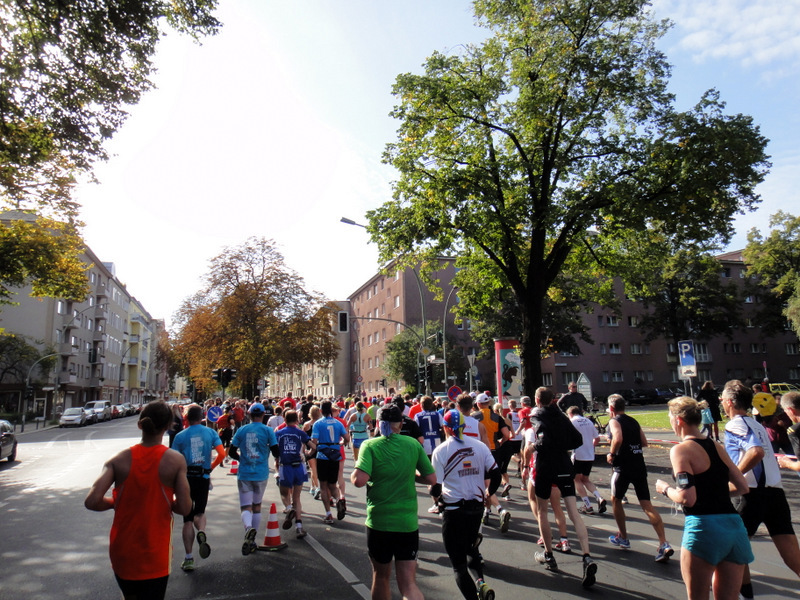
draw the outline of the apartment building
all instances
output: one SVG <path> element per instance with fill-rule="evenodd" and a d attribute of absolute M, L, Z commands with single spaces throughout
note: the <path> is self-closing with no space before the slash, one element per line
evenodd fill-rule
<path fill-rule="evenodd" d="M 75 302 L 54 298 L 33 298 L 29 287 L 20 289 L 14 300 L 17 304 L 0 307 L 0 325 L 6 334 L 18 336 L 45 356 L 48 351 L 55 362 L 53 369 L 43 374 L 37 365 L 26 365 L 34 397 L 25 398 L 26 377 L 17 372 L 0 380 L 0 411 L 10 413 L 24 412 L 34 415 L 51 417 L 60 410 L 96 400 L 108 400 L 113 404 L 125 402 L 144 402 L 164 396 L 167 389 L 166 373 L 159 373 L 155 365 L 156 340 L 165 323 L 154 319 L 117 279 L 113 263 L 103 263 L 87 246 L 81 257 L 88 266 L 86 274 L 91 292 L 84 302 Z"/>

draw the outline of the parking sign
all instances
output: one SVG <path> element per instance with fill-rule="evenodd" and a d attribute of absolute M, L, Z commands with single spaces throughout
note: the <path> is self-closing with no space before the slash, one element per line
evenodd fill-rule
<path fill-rule="evenodd" d="M 694 354 L 694 350 L 693 341 L 690 340 L 678 341 L 678 350 L 680 366 L 680 372 L 683 377 L 696 377 L 697 375 L 696 362 Z"/>

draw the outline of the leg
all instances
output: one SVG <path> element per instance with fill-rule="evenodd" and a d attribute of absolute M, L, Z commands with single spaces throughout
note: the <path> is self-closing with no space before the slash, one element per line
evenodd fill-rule
<path fill-rule="evenodd" d="M 567 536 L 566 518 L 561 506 L 561 494 L 557 487 L 552 489 L 550 500 L 550 504 L 559 533 L 561 538 L 566 538 Z"/>
<path fill-rule="evenodd" d="M 423 596 L 416 583 L 416 570 L 417 564 L 416 560 L 396 560 L 395 565 L 396 577 L 401 594 L 404 599 L 411 600 L 423 600 Z"/>
<path fill-rule="evenodd" d="M 612 501 L 613 513 L 618 529 L 620 537 L 627 540 L 626 519 L 624 507 L 620 498 L 612 496 Z"/>
<path fill-rule="evenodd" d="M 295 511 L 295 517 L 296 521 L 302 521 L 302 511 L 301 500 L 302 490 L 303 488 L 301 483 L 300 485 L 296 485 L 291 488 L 291 494 L 292 504 Z"/>
<path fill-rule="evenodd" d="M 588 537 L 588 533 L 585 525 L 580 515 L 577 510 L 577 500 L 575 496 L 564 497 L 564 502 L 571 521 L 575 529 L 581 548 L 582 554 L 590 554 Z"/>
<path fill-rule="evenodd" d="M 797 537 L 793 534 L 781 534 L 772 536 L 772 540 L 785 564 L 800 578 L 800 548 Z"/>
<path fill-rule="evenodd" d="M 390 562 L 385 564 L 377 563 L 374 559 L 370 558 L 373 571 L 373 577 L 371 591 L 372 600 L 391 600 L 391 593 L 390 582 L 392 563 Z"/>
<path fill-rule="evenodd" d="M 548 516 L 548 509 L 549 499 L 545 499 L 537 496 L 536 498 L 537 502 L 536 513 L 540 531 L 540 535 L 544 543 L 545 551 L 551 554 L 552 550 L 552 536 Z"/>
<path fill-rule="evenodd" d="M 663 520 L 657 510 L 653 506 L 651 500 L 640 500 L 640 504 L 645 513 L 647 514 L 648 518 L 656 533 L 660 544 L 666 543 L 665 529 L 663 524 Z"/>
<path fill-rule="evenodd" d="M 739 592 L 742 580 L 745 565 L 736 564 L 724 561 L 717 565 L 712 583 L 713 587 L 713 592 L 715 600 L 737 600 L 739 597 Z"/>
<path fill-rule="evenodd" d="M 188 521 L 183 523 L 182 533 L 182 537 L 184 548 L 186 555 L 192 554 L 193 545 L 194 541 L 194 527 L 192 521 Z"/>
<path fill-rule="evenodd" d="M 708 600 L 711 585 L 715 570 L 715 566 L 693 554 L 685 548 L 682 548 L 680 558 L 681 573 L 686 587 L 688 600 Z M 739 582 L 736 582 L 736 594 L 738 595 Z M 716 600 L 721 600 L 720 598 L 715 596 Z"/>

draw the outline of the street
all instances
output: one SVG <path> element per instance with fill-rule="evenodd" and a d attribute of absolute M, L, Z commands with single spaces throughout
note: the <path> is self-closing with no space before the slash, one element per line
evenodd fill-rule
<path fill-rule="evenodd" d="M 119 598 L 108 557 L 108 536 L 113 514 L 87 511 L 82 501 L 106 459 L 139 439 L 135 416 L 78 429 L 48 429 L 20 434 L 17 462 L 0 464 L 0 599 Z M 209 499 L 207 535 L 213 552 L 207 560 L 199 559 L 195 545 L 196 571 L 182 573 L 181 517 L 175 517 L 173 563 L 167 597 L 177 599 L 202 598 L 209 599 L 287 597 L 369 598 L 371 571 L 365 547 L 364 518 L 364 492 L 347 483 L 348 516 L 331 527 L 322 524 L 322 507 L 304 491 L 305 528 L 309 534 L 304 540 L 295 540 L 293 529 L 282 533 L 288 548 L 278 552 L 262 552 L 246 557 L 241 556 L 242 533 L 235 477 L 218 468 L 212 479 L 214 486 Z M 629 491 L 628 519 L 632 549 L 624 552 L 608 544 L 607 537 L 617 531 L 611 513 L 584 517 L 589 530 L 592 553 L 599 566 L 596 585 L 588 591 L 580 586 L 581 560 L 576 550 L 570 555 L 556 553 L 560 573 L 548 573 L 532 559 L 539 531 L 515 476 L 508 506 L 513 515 L 509 533 L 499 534 L 496 514 L 484 533 L 482 552 L 487 563 L 486 576 L 499 598 L 567 598 L 577 596 L 631 600 L 685 598 L 678 560 L 683 517 L 669 508 L 664 498 L 655 494 L 655 478 L 669 476 L 668 451 L 671 434 L 649 433 L 648 438 L 658 441 L 644 454 L 650 467 L 651 494 L 666 523 L 668 539 L 677 552 L 668 564 L 653 563 L 657 543 L 652 529 Z M 441 540 L 439 517 L 426 513 L 431 501 L 419 486 L 420 544 L 418 583 L 427 598 L 455 598 L 459 596 Z M 757 599 L 798 597 L 798 579 L 784 565 L 763 529 L 752 542 L 757 561 L 751 565 Z M 800 531 L 800 480 L 794 473 L 784 472 L 784 484 L 792 506 L 795 531 Z M 274 481 L 271 477 L 257 541 L 263 543 L 270 504 L 276 502 L 280 522 L 282 507 Z M 610 469 L 598 457 L 592 477 L 607 498 Z M 578 543 L 570 527 L 570 540 L 576 549 Z M 352 469 L 349 449 L 346 476 Z"/>

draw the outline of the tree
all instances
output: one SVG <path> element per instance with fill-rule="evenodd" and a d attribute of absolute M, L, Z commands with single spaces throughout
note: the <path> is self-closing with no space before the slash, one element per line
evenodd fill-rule
<path fill-rule="evenodd" d="M 338 351 L 333 331 L 333 321 L 339 307 L 326 305 L 322 298 L 303 289 L 303 280 L 286 266 L 273 241 L 261 238 L 251 238 L 241 246 L 226 249 L 211 261 L 204 288 L 184 302 L 178 313 L 178 329 L 175 346 L 176 360 L 182 366 L 184 375 L 203 385 L 204 389 L 212 389 L 211 371 L 216 368 L 227 367 L 238 369 L 237 385 L 251 394 L 258 379 L 268 372 L 293 369 L 305 363 L 326 362 L 334 359 Z"/>
<path fill-rule="evenodd" d="M 68 200 L 75 171 L 88 172 L 96 160 L 108 158 L 103 144 L 116 132 L 127 116 L 126 107 L 136 104 L 153 85 L 149 78 L 154 71 L 152 58 L 167 26 L 195 38 L 216 33 L 221 24 L 211 14 L 216 7 L 217 0 L 136 0 L 125 2 L 114 0 L 88 0 L 81 2 L 65 2 L 50 0 L 33 0 L 29 2 L 3 2 L 0 32 L 0 143 L 0 197 L 18 209 L 24 204 L 55 207 L 60 214 L 74 216 L 77 207 Z"/>
<path fill-rule="evenodd" d="M 519 307 L 524 388 L 529 395 L 541 380 L 540 351 L 546 333 L 543 321 L 546 302 L 576 247 L 592 248 L 588 255 L 601 265 L 605 239 L 622 229 L 652 230 L 682 240 L 727 240 L 732 232 L 732 214 L 752 208 L 759 200 L 753 189 L 761 181 L 768 166 L 764 150 L 766 142 L 748 116 L 723 114 L 724 105 L 713 91 L 707 93 L 691 111 L 677 112 L 667 88 L 670 65 L 654 45 L 668 25 L 650 20 L 645 0 L 539 0 L 520 2 L 478 0 L 474 3 L 479 22 L 494 32 L 483 44 L 465 47 L 459 56 L 435 53 L 424 63 L 425 74 L 400 74 L 393 89 L 398 102 L 391 114 L 400 121 L 397 141 L 388 145 L 383 159 L 399 171 L 392 200 L 368 213 L 370 234 L 384 261 L 400 256 L 407 264 L 450 252 L 460 255 L 455 283 L 462 291 L 475 261 L 484 269 L 479 276 L 486 284 L 510 289 Z"/>
<path fill-rule="evenodd" d="M 12 287 L 22 287 L 28 284 L 32 285 L 32 296 L 44 296 L 59 297 L 82 302 L 90 291 L 85 273 L 88 266 L 80 258 L 84 245 L 74 226 L 25 213 L 18 212 L 1 214 L 2 219 L 13 218 L 0 223 L 0 304 L 12 303 Z"/>
<path fill-rule="evenodd" d="M 743 255 L 749 273 L 757 277 L 757 284 L 761 289 L 761 301 L 758 313 L 759 322 L 767 333 L 776 333 L 785 330 L 785 318 L 789 320 L 795 332 L 800 334 L 800 218 L 780 210 L 770 218 L 769 226 L 771 230 L 766 238 L 754 227 L 748 234 L 748 243 Z"/>

